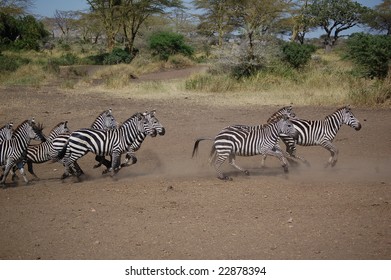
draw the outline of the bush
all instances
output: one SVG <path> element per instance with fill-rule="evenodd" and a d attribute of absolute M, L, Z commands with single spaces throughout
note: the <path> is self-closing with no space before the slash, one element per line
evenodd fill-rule
<path fill-rule="evenodd" d="M 104 53 L 87 57 L 88 58 L 84 60 L 88 63 L 98 65 L 106 64 L 107 65 L 113 65 L 123 63 L 129 63 L 133 60 L 134 56 L 126 51 L 120 48 L 114 48 L 111 53 Z"/>
<path fill-rule="evenodd" d="M 362 76 L 370 78 L 379 78 L 383 79 L 387 77 L 391 55 L 391 37 L 384 35 L 375 35 L 360 33 L 354 33 L 347 41 L 346 57 L 353 60 Z"/>
<path fill-rule="evenodd" d="M 317 48 L 313 45 L 305 44 L 300 44 L 293 42 L 283 43 L 282 47 L 283 61 L 287 62 L 290 65 L 295 68 L 300 68 L 307 64 L 311 58 L 312 53 L 314 53 L 316 49 Z"/>
<path fill-rule="evenodd" d="M 159 56 L 163 60 L 167 61 L 170 56 L 176 54 L 182 54 L 186 56 L 190 56 L 194 53 L 194 49 L 190 46 L 185 44 L 183 36 L 179 34 L 171 32 L 158 32 L 151 35 L 149 39 L 149 46 L 153 53 L 153 55 Z"/>
<path fill-rule="evenodd" d="M 114 48 L 111 53 L 107 54 L 104 58 L 103 60 L 103 64 L 113 65 L 116 64 L 125 63 L 129 63 L 131 62 L 133 57 L 131 54 L 124 50 L 119 48 Z"/>
<path fill-rule="evenodd" d="M 0 73 L 5 72 L 13 72 L 17 70 L 20 66 L 28 64 L 31 61 L 28 59 L 15 57 L 11 57 L 4 55 L 0 54 Z"/>

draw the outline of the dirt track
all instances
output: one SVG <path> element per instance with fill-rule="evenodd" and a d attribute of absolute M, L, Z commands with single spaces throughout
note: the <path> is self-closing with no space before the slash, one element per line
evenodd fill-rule
<path fill-rule="evenodd" d="M 194 140 L 201 136 L 213 136 L 228 124 L 256 124 L 264 121 L 280 106 L 233 106 L 229 109 L 202 105 L 193 101 L 196 97 L 174 100 L 152 100 L 114 98 L 100 94 L 84 94 L 82 99 L 77 95 L 50 88 L 34 89 L 0 89 L 3 101 L 0 107 L 0 125 L 10 120 L 17 124 L 32 115 L 46 125 L 45 134 L 60 121 L 68 119 L 71 129 L 87 127 L 101 111 L 111 107 L 117 119 L 124 120 L 135 112 L 156 108 L 159 120 L 165 125 L 167 132 L 165 136 L 147 139 L 137 153 L 139 162 L 134 166 L 122 169 L 115 180 L 100 174 L 102 170 L 93 169 L 93 155 L 84 156 L 79 162 L 87 176 L 78 184 L 73 178 L 63 181 L 59 180 L 63 170 L 59 164 L 49 163 L 33 166 L 41 179 L 26 186 L 20 181 L 15 185 L 8 177 L 7 188 L 0 190 L 0 259 L 391 259 L 391 175 L 390 171 L 391 157 L 391 111 L 354 108 L 353 112 L 362 121 L 363 129 L 357 132 L 347 126 L 342 127 L 335 141 L 341 152 L 336 167 L 326 169 L 322 167 L 328 158 L 328 152 L 319 147 L 299 147 L 298 152 L 312 163 L 311 167 L 291 166 L 289 175 L 284 175 L 277 159 L 268 157 L 265 168 L 260 168 L 260 157 L 238 158 L 237 162 L 250 170 L 250 177 L 239 174 L 225 163 L 224 170 L 235 179 L 227 183 L 216 179 L 215 171 L 208 164 L 209 143 L 201 143 L 198 158 L 190 159 Z M 294 107 L 298 116 L 309 119 L 320 118 L 334 111 L 335 107 Z"/>

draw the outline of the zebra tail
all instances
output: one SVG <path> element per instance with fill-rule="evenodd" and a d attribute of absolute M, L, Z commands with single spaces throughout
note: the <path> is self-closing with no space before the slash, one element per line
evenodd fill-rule
<path fill-rule="evenodd" d="M 215 139 L 209 138 L 200 138 L 196 140 L 194 144 L 192 155 L 192 158 L 197 154 L 198 150 L 199 142 L 200 142 L 204 140 L 209 140 L 213 141 Z"/>

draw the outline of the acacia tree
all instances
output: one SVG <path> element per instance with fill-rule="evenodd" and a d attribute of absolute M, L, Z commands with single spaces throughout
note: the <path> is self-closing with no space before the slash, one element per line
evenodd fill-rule
<path fill-rule="evenodd" d="M 386 34 L 390 36 L 391 34 L 391 0 L 383 0 L 383 2 L 376 6 L 374 8 L 368 15 L 365 19 L 365 21 L 372 29 L 377 30 L 381 32 L 385 32 Z"/>
<path fill-rule="evenodd" d="M 0 3 L 0 12 L 7 15 L 15 16 L 25 14 L 29 8 L 33 7 L 33 0 L 1 0 Z"/>
<path fill-rule="evenodd" d="M 231 20 L 232 16 L 231 10 L 232 0 L 194 0 L 193 3 L 195 7 L 203 12 L 199 16 L 200 23 L 198 28 L 204 33 L 209 33 L 209 35 L 213 35 L 217 34 L 218 40 L 218 45 L 221 49 L 223 43 L 223 39 L 226 33 L 232 30 Z"/>
<path fill-rule="evenodd" d="M 256 39 L 260 39 L 264 35 L 273 32 L 273 28 L 277 26 L 279 22 L 287 13 L 291 4 L 291 0 L 243 0 L 241 1 L 232 1 L 234 4 L 234 15 L 235 25 L 246 35 L 248 42 L 248 54 L 250 59 L 254 57 L 254 43 Z"/>
<path fill-rule="evenodd" d="M 75 29 L 77 21 L 80 19 L 80 13 L 76 11 L 64 11 L 56 10 L 54 16 L 54 20 L 58 28 L 61 30 L 62 34 L 65 38 L 69 38 L 69 33 L 74 29 Z"/>
<path fill-rule="evenodd" d="M 290 25 L 292 30 L 291 41 L 297 41 L 301 44 L 304 44 L 305 37 L 307 33 L 311 31 L 316 25 L 313 18 L 307 16 L 308 12 L 309 4 L 310 0 L 299 0 L 291 11 L 292 17 L 287 20 L 291 23 Z"/>
<path fill-rule="evenodd" d="M 350 0 L 313 0 L 307 11 L 307 17 L 312 20 L 326 32 L 324 42 L 326 50 L 330 50 L 332 46 L 334 46 L 340 36 L 341 32 L 351 28 L 363 22 L 363 17 L 369 9 L 354 1 Z"/>
<path fill-rule="evenodd" d="M 168 8 L 182 8 L 182 0 L 141 0 L 137 1 L 131 0 L 122 0 L 121 15 L 121 24 L 123 32 L 126 42 L 126 50 L 130 53 L 134 53 L 134 42 L 142 24 L 144 24 L 147 19 L 153 15 L 160 14 L 165 14 Z"/>
<path fill-rule="evenodd" d="M 92 11 L 94 13 L 100 18 L 103 24 L 106 35 L 107 43 L 107 47 L 110 51 L 114 48 L 115 42 L 115 37 L 118 32 L 120 28 L 120 11 L 122 7 L 121 4 L 122 0 L 87 0 L 88 4 L 89 4 Z"/>

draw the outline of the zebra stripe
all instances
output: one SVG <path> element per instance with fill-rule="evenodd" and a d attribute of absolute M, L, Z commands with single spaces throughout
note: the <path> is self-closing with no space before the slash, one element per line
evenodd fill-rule
<path fill-rule="evenodd" d="M 11 139 L 13 132 L 13 124 L 14 123 L 10 122 L 0 128 L 0 143 L 4 142 L 3 141 Z"/>
<path fill-rule="evenodd" d="M 42 133 L 42 126 L 36 125 L 34 119 L 30 120 L 27 120 L 20 124 L 14 132 L 11 139 L 5 141 L 0 144 L 0 165 L 3 166 L 4 171 L 3 176 L 0 182 L 0 185 L 4 186 L 8 174 L 13 166 L 22 160 L 24 154 L 26 153 L 28 145 L 31 139 L 37 140 L 44 141 L 46 140 Z M 23 176 L 26 183 L 28 182 L 26 175 L 25 175 L 23 167 L 21 167 L 20 172 Z"/>
<path fill-rule="evenodd" d="M 214 166 L 218 174 L 218 179 L 228 180 L 232 179 L 220 172 L 220 167 L 224 162 L 228 158 L 231 165 L 248 175 L 249 172 L 238 166 L 235 162 L 235 156 L 252 156 L 260 154 L 265 155 L 265 154 L 275 156 L 281 161 L 285 172 L 288 172 L 288 165 L 281 151 L 274 149 L 279 137 L 279 134 L 284 133 L 295 138 L 297 133 L 291 121 L 285 116 L 276 119 L 270 123 L 264 125 L 252 126 L 247 126 L 247 129 L 231 126 L 224 129 L 215 137 L 213 146 L 210 155 L 210 160 L 214 162 Z M 196 140 L 193 150 L 193 156 L 197 151 L 199 142 L 203 140 L 214 140 L 207 138 L 201 138 Z"/>
<path fill-rule="evenodd" d="M 28 170 L 30 174 L 31 174 L 36 178 L 38 178 L 33 170 L 33 163 L 43 163 L 51 160 L 53 151 L 54 149 L 53 144 L 53 140 L 61 134 L 70 133 L 70 131 L 67 125 L 68 124 L 67 120 L 56 125 L 51 131 L 45 142 L 43 142 L 37 145 L 29 145 L 27 150 L 27 154 L 26 161 L 28 166 Z"/>
<path fill-rule="evenodd" d="M 345 124 L 353 128 L 357 131 L 361 129 L 361 124 L 352 112 L 349 105 L 338 109 L 333 113 L 327 116 L 322 120 L 312 120 L 294 119 L 292 122 L 298 132 L 298 139 L 296 140 L 287 135 L 281 135 L 281 139 L 285 144 L 288 152 L 292 157 L 300 158 L 296 156 L 296 144 L 303 146 L 321 146 L 329 151 L 331 155 L 326 165 L 326 167 L 330 165 L 334 167 L 338 159 L 338 148 L 332 143 L 342 125 Z"/>
<path fill-rule="evenodd" d="M 131 145 L 140 146 L 147 135 L 156 136 L 156 131 L 150 124 L 144 114 L 136 113 L 122 124 L 119 128 L 105 131 L 103 130 L 83 129 L 72 132 L 65 147 L 58 156 L 59 159 L 63 158 L 65 163 L 66 171 L 63 176 L 64 177 L 69 175 L 69 167 L 81 157 L 90 152 L 92 152 L 97 155 L 103 156 L 112 155 L 112 164 L 111 169 L 113 175 L 118 172 L 120 165 L 120 155 L 128 151 Z M 77 174 L 78 178 L 81 174 Z"/>

